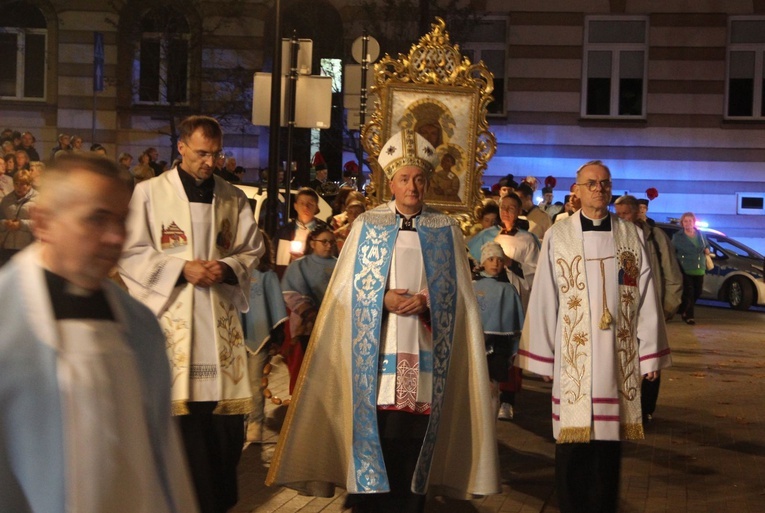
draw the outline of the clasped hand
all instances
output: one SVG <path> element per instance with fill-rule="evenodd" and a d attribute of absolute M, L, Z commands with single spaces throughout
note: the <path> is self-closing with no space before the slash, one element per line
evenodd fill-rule
<path fill-rule="evenodd" d="M 223 281 L 224 275 L 224 265 L 221 261 L 196 260 L 186 262 L 183 271 L 183 275 L 186 280 L 193 285 L 206 288 Z"/>
<path fill-rule="evenodd" d="M 384 300 L 384 306 L 387 311 L 400 315 L 419 315 L 428 311 L 427 300 L 422 294 L 410 294 L 407 289 L 390 289 L 385 293 Z"/>

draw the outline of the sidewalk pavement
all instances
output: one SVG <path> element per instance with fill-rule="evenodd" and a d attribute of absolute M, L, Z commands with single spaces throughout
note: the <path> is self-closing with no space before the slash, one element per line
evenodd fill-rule
<path fill-rule="evenodd" d="M 674 365 L 662 373 L 661 391 L 654 421 L 646 425 L 646 440 L 624 443 L 620 513 L 765 513 L 765 312 L 738 312 L 722 308 L 697 307 L 697 326 L 691 327 L 675 320 L 668 325 Z M 502 494 L 471 501 L 459 501 L 430 497 L 426 508 L 427 512 L 536 513 L 559 513 L 554 492 L 554 442 L 551 435 L 550 406 L 550 385 L 535 376 L 525 376 L 523 392 L 518 394 L 515 419 L 511 422 L 498 422 L 497 429 L 503 488 Z M 263 485 L 267 469 L 262 460 L 269 460 L 286 407 L 270 405 L 267 411 L 269 431 L 263 444 L 246 447 L 240 466 L 240 501 L 232 513 L 343 512 L 344 491 L 339 489 L 333 499 L 302 496 L 291 490 Z M 272 377 L 272 388 L 286 387 L 284 370 L 277 367 Z"/>

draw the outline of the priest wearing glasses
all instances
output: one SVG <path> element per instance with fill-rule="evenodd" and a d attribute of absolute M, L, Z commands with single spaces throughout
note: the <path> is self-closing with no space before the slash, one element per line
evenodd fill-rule
<path fill-rule="evenodd" d="M 247 372 L 247 358 L 240 318 L 249 308 L 250 272 L 264 253 L 263 238 L 254 222 L 252 212 L 244 194 L 214 173 L 215 164 L 222 153 L 222 132 L 217 120 L 204 116 L 190 116 L 180 123 L 178 149 L 182 159 L 178 166 L 136 186 L 130 205 L 127 240 L 119 266 L 119 271 L 131 294 L 146 305 L 158 318 L 166 337 L 166 346 L 172 377 L 172 411 L 177 415 L 202 513 L 224 513 L 237 502 L 237 467 L 244 439 L 244 416 L 254 408 Z"/>
<path fill-rule="evenodd" d="M 552 226 L 544 238 L 529 303 L 516 365 L 553 381 L 552 402 L 553 434 L 556 440 L 556 489 L 562 513 L 617 512 L 622 440 L 642 439 L 644 435 L 640 402 L 641 379 L 656 379 L 659 370 L 671 364 L 662 310 L 640 232 L 632 223 L 625 222 L 608 212 L 612 186 L 610 169 L 600 161 L 590 161 L 577 170 L 575 193 L 581 200 L 581 210 Z"/>

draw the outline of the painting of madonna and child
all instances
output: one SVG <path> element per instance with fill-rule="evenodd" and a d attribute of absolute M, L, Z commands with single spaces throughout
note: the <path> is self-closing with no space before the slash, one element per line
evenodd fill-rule
<path fill-rule="evenodd" d="M 392 88 L 389 106 L 390 134 L 405 128 L 413 129 L 431 143 L 437 152 L 439 163 L 430 178 L 430 182 L 426 198 L 427 203 L 445 208 L 458 210 L 462 207 L 469 207 L 468 202 L 475 192 L 473 188 L 477 186 L 474 179 L 475 155 L 475 136 L 469 134 L 475 134 L 475 110 L 479 95 L 472 91 L 445 93 L 443 89 L 434 88 L 432 92 L 426 87 L 407 88 L 402 86 Z"/>

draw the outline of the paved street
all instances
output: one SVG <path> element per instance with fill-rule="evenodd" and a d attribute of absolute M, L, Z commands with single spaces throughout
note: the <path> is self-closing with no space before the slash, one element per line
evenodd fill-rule
<path fill-rule="evenodd" d="M 690 327 L 677 320 L 668 325 L 675 366 L 663 373 L 661 393 L 654 421 L 646 427 L 646 440 L 625 444 L 622 472 L 621 513 L 765 513 L 765 312 L 738 312 L 725 308 L 702 306 L 696 312 L 697 326 Z M 515 421 L 498 423 L 498 432 L 503 484 L 503 494 L 467 502 L 429 498 L 428 512 L 480 512 L 559 513 L 553 487 L 553 464 L 554 446 L 551 434 L 549 397 L 550 385 L 528 376 L 524 383 L 524 392 L 518 395 Z M 271 434 L 266 444 L 250 446 L 245 451 L 240 469 L 240 502 L 235 513 L 342 512 L 343 494 L 341 489 L 332 500 L 301 496 L 290 490 L 263 486 L 266 470 L 261 460 L 272 451 L 283 407 L 269 406 Z M 274 387 L 283 386 L 283 377 L 276 373 L 272 379 Z"/>

